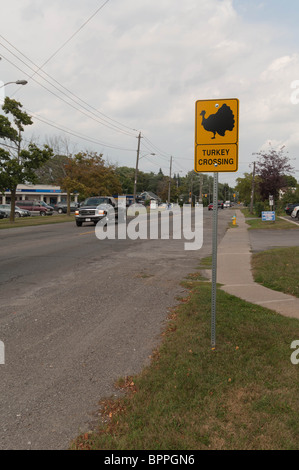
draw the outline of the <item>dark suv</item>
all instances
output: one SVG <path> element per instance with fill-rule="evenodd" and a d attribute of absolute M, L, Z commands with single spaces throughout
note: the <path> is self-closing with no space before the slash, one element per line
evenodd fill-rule
<path fill-rule="evenodd" d="M 21 209 L 28 210 L 32 214 L 38 214 L 42 216 L 48 215 L 52 215 L 53 214 L 53 210 L 54 209 L 49 206 L 45 207 L 41 202 L 33 201 L 28 201 L 23 200 L 19 201 L 16 201 L 16 206 L 17 206 Z"/>

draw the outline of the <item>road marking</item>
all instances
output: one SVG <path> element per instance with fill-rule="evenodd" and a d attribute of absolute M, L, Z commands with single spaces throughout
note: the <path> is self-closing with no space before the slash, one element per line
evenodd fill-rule
<path fill-rule="evenodd" d="M 95 230 L 91 231 L 90 231 L 77 234 L 79 236 L 88 234 L 92 233 L 95 234 Z"/>

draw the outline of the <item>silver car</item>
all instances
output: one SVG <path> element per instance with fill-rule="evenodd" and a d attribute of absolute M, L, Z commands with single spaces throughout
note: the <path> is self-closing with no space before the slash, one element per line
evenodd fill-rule
<path fill-rule="evenodd" d="M 17 206 L 15 206 L 15 217 L 23 217 L 30 216 L 30 212 L 22 209 Z M 11 212 L 11 205 L 9 204 L 0 204 L 0 210 L 6 213 L 7 215 L 7 217 L 9 217 Z"/>

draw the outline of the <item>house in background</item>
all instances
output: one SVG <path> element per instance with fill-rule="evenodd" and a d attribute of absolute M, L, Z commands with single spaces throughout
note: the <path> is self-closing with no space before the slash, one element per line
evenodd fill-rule
<path fill-rule="evenodd" d="M 150 191 L 145 191 L 139 194 L 138 194 L 136 199 L 138 203 L 144 203 L 147 201 L 156 201 L 157 204 L 161 203 L 161 200 L 157 195 Z"/>

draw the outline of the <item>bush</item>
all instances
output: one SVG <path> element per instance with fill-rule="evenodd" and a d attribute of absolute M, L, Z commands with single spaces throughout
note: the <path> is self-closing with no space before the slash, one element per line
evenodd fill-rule
<path fill-rule="evenodd" d="M 254 208 L 254 212 L 256 216 L 261 217 L 262 213 L 265 209 L 265 202 L 259 201 L 260 202 L 256 202 Z"/>

